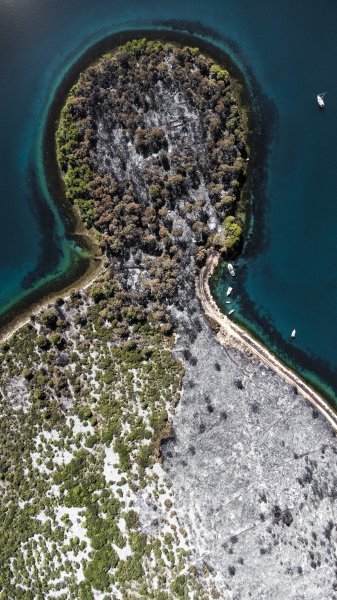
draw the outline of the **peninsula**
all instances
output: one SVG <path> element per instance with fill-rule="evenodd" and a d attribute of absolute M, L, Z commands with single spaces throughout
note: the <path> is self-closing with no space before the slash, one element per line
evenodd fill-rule
<path fill-rule="evenodd" d="M 281 598 L 314 600 L 318 594 L 336 600 L 333 504 L 337 474 L 335 438 L 325 422 L 300 395 L 304 387 L 285 384 L 283 367 L 275 374 L 265 367 L 267 350 L 248 357 L 237 344 L 219 342 L 213 330 L 225 324 L 208 291 L 208 277 L 218 256 L 234 258 L 241 248 L 245 225 L 244 186 L 249 155 L 247 110 L 242 99 L 242 83 L 198 48 L 137 38 L 102 56 L 80 75 L 62 110 L 56 136 L 57 156 L 67 201 L 74 207 L 103 257 L 94 281 L 43 308 L 1 346 L 0 562 L 0 592 L 5 598 L 148 599 L 156 600 Z M 237 341 L 244 334 L 231 325 Z"/>
<path fill-rule="evenodd" d="M 234 252 L 240 247 L 242 232 L 241 190 L 247 153 L 245 138 L 246 119 L 239 106 L 240 83 L 231 80 L 228 71 L 194 48 L 141 39 L 130 42 L 105 55 L 83 72 L 67 98 L 57 130 L 57 155 L 67 197 L 101 249 L 103 270 L 91 286 L 53 303 L 3 344 L 1 386 L 3 402 L 2 431 L 2 504 L 1 589 L 13 597 L 63 594 L 67 597 L 88 598 L 109 594 L 119 598 L 136 597 L 208 597 L 215 583 L 204 584 L 190 566 L 190 545 L 182 522 L 177 520 L 170 487 L 159 461 L 161 439 L 170 435 L 173 410 L 179 399 L 183 369 L 171 353 L 180 319 L 179 312 L 195 295 L 195 278 L 211 247 Z M 226 228 L 226 219 L 235 220 L 235 228 Z M 8 431 L 15 431 L 15 437 L 8 440 Z"/>

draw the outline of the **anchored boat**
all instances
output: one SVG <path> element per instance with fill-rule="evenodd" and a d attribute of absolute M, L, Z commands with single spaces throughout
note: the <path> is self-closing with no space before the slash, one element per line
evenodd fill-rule
<path fill-rule="evenodd" d="M 324 97 L 326 94 L 326 92 L 325 92 L 317 95 L 317 102 L 320 108 L 323 108 L 325 106 Z"/>
<path fill-rule="evenodd" d="M 235 275 L 235 271 L 232 264 L 230 263 L 228 263 L 228 270 L 231 276 L 234 277 Z"/>
<path fill-rule="evenodd" d="M 291 338 L 295 338 L 296 334 L 296 329 L 293 329 L 291 333 Z"/>
<path fill-rule="evenodd" d="M 228 287 L 226 295 L 229 296 L 231 293 L 233 288 L 232 287 Z"/>

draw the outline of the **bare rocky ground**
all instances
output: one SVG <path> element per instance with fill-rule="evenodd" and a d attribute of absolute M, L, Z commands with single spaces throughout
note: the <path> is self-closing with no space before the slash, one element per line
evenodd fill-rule
<path fill-rule="evenodd" d="M 174 354 L 184 361 L 185 369 L 181 401 L 176 410 L 173 423 L 173 437 L 163 444 L 164 468 L 172 482 L 176 510 L 188 533 L 196 552 L 200 571 L 213 573 L 222 598 L 236 600 L 337 600 L 336 546 L 337 536 L 337 445 L 335 435 L 320 415 L 281 378 L 256 360 L 233 348 L 221 346 L 206 321 L 196 301 L 191 301 L 184 312 L 175 315 L 180 325 Z"/>

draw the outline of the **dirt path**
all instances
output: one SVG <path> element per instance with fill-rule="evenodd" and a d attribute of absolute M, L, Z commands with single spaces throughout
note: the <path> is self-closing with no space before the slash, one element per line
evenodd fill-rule
<path fill-rule="evenodd" d="M 246 331 L 233 322 L 225 315 L 220 311 L 211 294 L 209 286 L 209 280 L 215 269 L 219 260 L 219 255 L 211 254 L 208 259 L 205 266 L 201 270 L 196 282 L 196 290 L 204 311 L 206 315 L 212 319 L 220 326 L 220 330 L 217 336 L 220 343 L 225 346 L 231 344 L 238 346 L 241 350 L 248 351 L 281 376 L 315 407 L 329 422 L 335 431 L 337 431 L 337 414 L 321 396 L 312 389 L 290 369 L 288 368 Z"/>

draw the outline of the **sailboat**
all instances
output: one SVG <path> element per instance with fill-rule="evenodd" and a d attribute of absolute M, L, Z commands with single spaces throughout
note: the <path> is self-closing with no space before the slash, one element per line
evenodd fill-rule
<path fill-rule="evenodd" d="M 320 108 L 323 108 L 325 105 L 324 101 L 324 97 L 326 94 L 326 92 L 325 92 L 317 95 L 317 102 Z"/>

